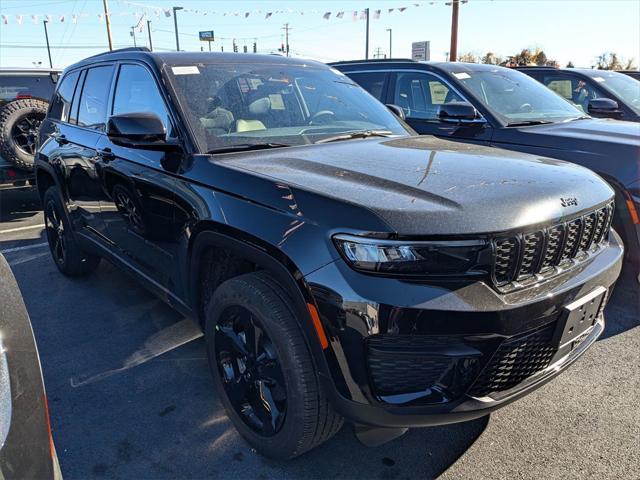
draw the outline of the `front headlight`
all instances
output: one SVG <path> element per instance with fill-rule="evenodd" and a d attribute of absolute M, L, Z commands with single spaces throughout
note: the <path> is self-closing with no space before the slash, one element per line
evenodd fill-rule
<path fill-rule="evenodd" d="M 489 242 L 485 240 L 419 241 L 406 241 L 384 240 L 341 234 L 333 237 L 334 242 L 343 257 L 353 268 L 369 272 L 389 274 L 402 274 L 416 276 L 424 275 L 435 276 L 448 276 L 472 273 L 487 273 L 489 269 L 491 252 Z"/>

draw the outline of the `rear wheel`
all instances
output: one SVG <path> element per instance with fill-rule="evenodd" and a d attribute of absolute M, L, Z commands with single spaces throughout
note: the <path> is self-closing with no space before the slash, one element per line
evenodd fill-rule
<path fill-rule="evenodd" d="M 53 259 L 60 271 L 64 274 L 70 276 L 84 275 L 96 269 L 100 261 L 100 257 L 88 254 L 81 249 L 72 234 L 69 221 L 61 201 L 57 187 L 53 186 L 46 190 L 43 200 L 46 232 L 48 242 Z"/>
<path fill-rule="evenodd" d="M 225 409 L 238 431 L 254 448 L 268 457 L 284 459 L 298 456 L 331 438 L 341 427 L 343 420 L 332 408 L 320 384 L 303 334 L 290 308 L 287 294 L 273 279 L 264 273 L 251 273 L 230 279 L 219 286 L 206 307 L 206 336 L 209 360 L 215 383 Z"/>

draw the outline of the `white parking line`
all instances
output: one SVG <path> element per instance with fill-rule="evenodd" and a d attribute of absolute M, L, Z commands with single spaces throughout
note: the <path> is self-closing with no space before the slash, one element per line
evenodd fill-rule
<path fill-rule="evenodd" d="M 44 224 L 37 224 L 39 225 L 34 225 L 14 228 L 5 230 L 0 230 L 0 234 L 6 233 L 10 233 L 22 231 L 39 228 L 44 229 Z"/>
<path fill-rule="evenodd" d="M 33 260 L 47 256 L 49 256 L 49 252 L 43 252 L 36 254 L 32 255 L 13 261 L 8 262 L 10 266 L 14 266 L 32 261 Z"/>
<path fill-rule="evenodd" d="M 3 250 L 0 250 L 0 253 L 4 254 L 16 252 L 35 248 L 41 248 L 48 245 L 47 241 L 43 243 L 41 243 L 29 245 L 18 247 L 11 248 Z"/>

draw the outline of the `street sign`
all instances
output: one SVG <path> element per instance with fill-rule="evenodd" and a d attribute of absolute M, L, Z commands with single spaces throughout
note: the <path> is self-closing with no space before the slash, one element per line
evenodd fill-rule
<path fill-rule="evenodd" d="M 430 61 L 430 41 L 423 41 L 419 42 L 412 42 L 412 60 L 419 61 Z"/>
<path fill-rule="evenodd" d="M 212 30 L 210 31 L 200 31 L 199 34 L 199 40 L 202 41 L 212 42 L 215 41 L 214 35 L 214 31 Z"/>

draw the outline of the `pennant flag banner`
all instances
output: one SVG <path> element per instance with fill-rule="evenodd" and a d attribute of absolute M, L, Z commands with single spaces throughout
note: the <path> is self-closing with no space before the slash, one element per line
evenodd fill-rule
<path fill-rule="evenodd" d="M 223 17 L 232 16 L 246 19 L 256 17 L 270 20 L 276 15 L 318 15 L 325 20 L 337 19 L 342 20 L 345 15 L 345 10 L 335 11 L 302 10 L 290 9 L 265 11 L 261 10 L 239 11 L 218 11 L 184 8 L 180 10 L 181 14 L 193 14 L 201 16 L 212 15 L 218 15 Z M 124 1 L 120 4 L 125 4 L 130 10 L 114 11 L 109 13 L 109 17 L 122 17 L 131 16 L 137 21 L 136 28 L 140 28 L 142 20 L 153 15 L 158 19 L 173 17 L 173 9 L 160 6 L 127 1 Z M 426 3 L 415 3 L 383 9 L 367 10 L 352 10 L 352 21 L 371 19 L 378 20 L 384 15 L 390 15 L 397 12 L 401 13 L 410 8 L 418 8 L 427 5 L 451 5 L 451 0 L 432 0 Z M 38 13 L 21 13 L 13 15 L 2 14 L 0 17 L 4 26 L 13 23 L 23 26 L 24 20 L 30 18 L 33 24 L 37 24 L 40 17 L 49 22 L 54 21 L 54 15 Z M 55 20 L 60 23 L 64 23 L 70 18 L 73 24 L 80 23 L 80 19 L 97 19 L 101 24 L 105 19 L 104 13 L 92 14 L 82 12 L 66 14 L 55 14 Z M 462 0 L 463 4 L 470 0 Z"/>

